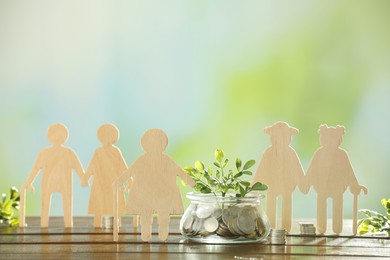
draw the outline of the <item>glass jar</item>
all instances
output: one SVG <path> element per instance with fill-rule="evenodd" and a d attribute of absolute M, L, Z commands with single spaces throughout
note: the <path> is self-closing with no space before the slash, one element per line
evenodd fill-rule
<path fill-rule="evenodd" d="M 270 225 L 267 217 L 260 206 L 261 201 L 265 196 L 256 192 L 252 192 L 248 194 L 243 198 L 235 197 L 235 194 L 228 194 L 224 197 L 211 194 L 202 194 L 191 192 L 186 195 L 192 201 L 182 217 L 180 223 L 180 230 L 182 235 L 190 240 L 205 243 L 250 243 L 262 241 L 266 239 L 270 231 Z"/>

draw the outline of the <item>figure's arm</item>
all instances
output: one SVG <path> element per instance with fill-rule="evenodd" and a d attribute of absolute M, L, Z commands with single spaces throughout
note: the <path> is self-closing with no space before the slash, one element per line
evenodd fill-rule
<path fill-rule="evenodd" d="M 116 153 L 115 157 L 116 155 L 117 175 L 118 177 L 124 173 L 128 168 L 127 164 L 119 148 L 117 148 L 115 149 Z M 123 182 L 126 191 L 129 191 L 132 185 L 132 177 L 131 177 Z M 122 189 L 122 186 L 121 187 Z"/>
<path fill-rule="evenodd" d="M 42 167 L 41 164 L 42 151 L 38 156 L 28 176 L 21 189 L 28 189 L 32 192 L 36 191 L 35 190 L 33 183 L 35 179 L 39 173 Z"/>
<path fill-rule="evenodd" d="M 192 187 L 196 186 L 195 185 L 195 181 L 179 166 L 171 159 L 169 158 L 171 160 L 173 169 L 176 174 L 176 176 L 178 176 L 188 185 Z"/>
<path fill-rule="evenodd" d="M 307 194 L 310 188 L 306 177 L 305 179 L 305 176 L 304 171 L 302 165 L 298 156 L 294 150 L 293 156 L 295 157 L 294 160 L 295 163 L 294 168 L 294 173 L 295 183 L 298 187 L 301 192 L 305 194 Z"/>
<path fill-rule="evenodd" d="M 141 159 L 138 159 L 128 168 L 119 176 L 117 178 L 112 184 L 113 187 L 122 189 L 124 183 L 130 180 L 132 177 L 136 172 L 136 168 L 138 167 L 139 161 Z"/>
<path fill-rule="evenodd" d="M 260 161 L 253 178 L 251 185 L 255 184 L 257 182 L 261 182 L 267 185 L 270 185 L 269 176 L 267 176 L 267 171 L 269 175 L 270 174 L 268 169 L 270 169 L 270 159 L 268 155 L 270 152 L 269 153 L 270 148 L 268 148 L 263 154 L 260 159 L 259 161 Z"/>
<path fill-rule="evenodd" d="M 83 167 L 79 159 L 76 154 L 72 151 L 70 150 L 71 163 L 72 169 L 76 172 L 80 179 L 81 184 L 83 187 L 88 186 L 88 182 L 86 178 L 85 179 L 85 175 Z"/>
<path fill-rule="evenodd" d="M 96 150 L 94 154 L 95 155 L 93 155 L 91 160 L 85 172 L 84 179 L 88 184 L 89 182 L 89 178 L 90 180 L 91 176 L 93 176 L 96 170 Z"/>
<path fill-rule="evenodd" d="M 346 184 L 348 185 L 350 190 L 352 194 L 357 195 L 359 195 L 362 189 L 365 195 L 366 194 L 368 193 L 368 189 L 364 186 L 359 184 L 351 164 L 347 153 L 345 151 L 343 154 L 344 167 L 345 167 L 344 171 L 346 175 L 346 178 L 345 178 L 347 182 Z"/>
<path fill-rule="evenodd" d="M 317 168 L 318 170 L 317 161 L 317 153 L 315 153 L 309 164 L 306 174 L 304 178 L 303 182 L 299 188 L 304 194 L 307 194 L 312 186 L 314 186 L 314 173 Z"/>

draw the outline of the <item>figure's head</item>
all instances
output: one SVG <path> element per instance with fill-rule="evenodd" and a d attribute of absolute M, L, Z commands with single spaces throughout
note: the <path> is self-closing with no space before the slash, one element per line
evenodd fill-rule
<path fill-rule="evenodd" d="M 141 139 L 141 145 L 143 149 L 146 153 L 162 153 L 166 149 L 168 142 L 168 138 L 166 134 L 160 129 L 154 128 L 146 131 L 143 135 Z"/>
<path fill-rule="evenodd" d="M 63 124 L 57 123 L 52 125 L 48 128 L 47 135 L 47 137 L 50 143 L 54 145 L 61 145 L 65 143 L 67 141 L 68 137 L 68 131 L 66 127 Z"/>
<path fill-rule="evenodd" d="M 335 127 L 329 127 L 325 124 L 322 125 L 321 124 L 318 131 L 320 135 L 320 143 L 322 147 L 331 147 L 336 148 L 334 147 L 339 147 L 342 142 L 342 136 L 344 135 L 345 131 L 345 127 L 343 126 L 338 125 Z"/>
<path fill-rule="evenodd" d="M 295 128 L 290 126 L 285 122 L 277 122 L 272 125 L 268 127 L 264 128 L 264 132 L 269 135 L 270 135 L 271 143 L 274 146 L 286 146 L 290 145 L 292 136 L 298 134 L 299 130 Z"/>
<path fill-rule="evenodd" d="M 97 132 L 97 136 L 99 141 L 104 145 L 112 145 L 116 143 L 118 141 L 119 137 L 119 131 L 115 125 L 111 124 L 102 124 L 104 125 L 100 126 Z"/>

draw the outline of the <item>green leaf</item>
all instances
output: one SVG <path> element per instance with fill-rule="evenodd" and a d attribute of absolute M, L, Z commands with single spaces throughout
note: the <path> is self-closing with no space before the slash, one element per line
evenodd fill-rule
<path fill-rule="evenodd" d="M 246 187 L 249 187 L 250 186 L 250 182 L 246 181 L 241 181 L 240 184 Z"/>
<path fill-rule="evenodd" d="M 220 179 L 221 175 L 221 173 L 218 169 L 216 172 L 216 178 L 219 179 Z"/>
<path fill-rule="evenodd" d="M 241 170 L 242 162 L 240 158 L 237 158 L 236 161 L 236 168 L 239 173 Z"/>
<path fill-rule="evenodd" d="M 229 160 L 227 159 L 225 159 L 224 164 L 223 162 L 222 168 L 225 168 L 228 163 Z"/>
<path fill-rule="evenodd" d="M 253 189 L 251 190 L 264 191 L 268 189 L 268 186 L 265 184 L 259 183 L 261 182 L 256 182 L 251 188 Z"/>
<path fill-rule="evenodd" d="M 251 175 L 254 174 L 250 171 L 243 171 L 243 174 L 247 175 Z"/>
<path fill-rule="evenodd" d="M 255 164 L 255 160 L 248 160 L 250 161 L 246 162 L 243 168 L 243 170 L 249 169 L 251 167 Z"/>
<path fill-rule="evenodd" d="M 216 162 L 213 163 L 216 167 L 221 168 L 221 167 L 220 163 Z"/>
<path fill-rule="evenodd" d="M 240 185 L 239 186 L 239 190 L 241 197 L 244 197 L 246 194 L 246 192 L 244 188 Z"/>
<path fill-rule="evenodd" d="M 215 159 L 220 163 L 222 163 L 222 161 L 224 157 L 224 152 L 220 149 L 216 149 L 214 155 L 215 155 Z"/>
<path fill-rule="evenodd" d="M 183 167 L 183 170 L 187 172 L 188 173 L 196 172 L 196 168 L 195 170 L 194 168 L 190 166 L 187 166 Z"/>
<path fill-rule="evenodd" d="M 18 226 L 20 221 L 19 218 L 15 218 L 11 219 L 10 223 L 9 223 L 11 227 Z"/>
<path fill-rule="evenodd" d="M 18 189 L 16 187 L 12 187 L 10 190 L 10 198 L 11 200 L 15 199 L 18 195 Z"/>
<path fill-rule="evenodd" d="M 11 200 L 7 200 L 3 205 L 4 210 L 5 209 L 13 207 L 12 206 L 13 201 Z"/>
<path fill-rule="evenodd" d="M 19 210 L 19 204 L 21 204 L 17 201 L 15 201 L 12 203 L 12 207 L 18 210 Z"/>
<path fill-rule="evenodd" d="M 233 176 L 235 177 L 233 178 L 238 178 L 242 176 L 243 174 L 243 172 L 239 172 Z"/>
<path fill-rule="evenodd" d="M 204 165 L 201 161 L 197 160 L 195 163 L 195 168 L 200 171 L 203 172 L 204 172 Z"/>

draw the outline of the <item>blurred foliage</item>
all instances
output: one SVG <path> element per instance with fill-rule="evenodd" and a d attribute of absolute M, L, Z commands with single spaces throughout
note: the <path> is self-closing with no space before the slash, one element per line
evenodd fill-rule
<path fill-rule="evenodd" d="M 19 223 L 19 218 L 17 213 L 19 210 L 19 204 L 20 198 L 18 189 L 14 187 L 13 186 L 10 190 L 9 200 L 8 198 L 7 200 L 7 196 L 4 192 L 1 196 L 2 196 L 0 203 L 0 224 L 5 224 L 11 226 L 17 226 Z"/>
<path fill-rule="evenodd" d="M 366 216 L 366 217 L 358 221 L 358 235 L 373 234 L 385 232 L 389 237 L 390 235 L 390 199 L 384 199 L 384 197 L 381 201 L 382 206 L 384 207 L 386 212 L 385 215 L 382 214 L 372 210 L 367 209 L 363 209 L 359 210 L 359 212 L 363 212 Z"/>

